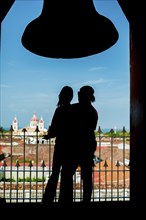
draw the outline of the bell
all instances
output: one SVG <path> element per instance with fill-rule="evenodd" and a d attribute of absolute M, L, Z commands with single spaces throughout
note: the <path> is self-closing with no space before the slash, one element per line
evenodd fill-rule
<path fill-rule="evenodd" d="M 38 55 L 51 58 L 65 58 L 65 59 L 86 57 L 92 55 L 102 52 L 110 48 L 118 41 L 119 35 L 113 23 L 107 18 L 100 14 L 96 11 L 92 0 L 44 0 L 42 12 L 38 17 L 29 23 L 25 29 L 21 39 L 24 47 L 31 52 Z"/>

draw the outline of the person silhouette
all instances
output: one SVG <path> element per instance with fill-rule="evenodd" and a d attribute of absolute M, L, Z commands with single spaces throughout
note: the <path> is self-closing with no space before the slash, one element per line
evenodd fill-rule
<path fill-rule="evenodd" d="M 66 137 L 69 130 L 69 126 L 70 126 L 69 122 L 70 118 L 70 114 L 71 102 L 73 98 L 73 89 L 69 86 L 64 86 L 61 90 L 59 96 L 58 95 L 59 101 L 58 99 L 57 107 L 54 113 L 51 123 L 50 127 L 49 125 L 48 134 L 44 136 L 46 137 L 44 138 L 49 139 L 55 137 L 56 137 L 54 149 L 52 167 L 52 172 L 45 189 L 42 200 L 42 204 L 52 204 L 56 195 L 56 191 L 59 177 L 60 171 L 62 164 L 62 163 L 66 157 L 66 148 L 65 150 L 66 142 Z"/>
<path fill-rule="evenodd" d="M 91 200 L 93 184 L 92 174 L 94 163 L 94 154 L 96 150 L 96 141 L 95 132 L 98 120 L 98 113 L 91 103 L 95 101 L 94 90 L 92 87 L 87 85 L 80 88 L 78 95 L 78 103 L 73 103 L 71 109 L 72 119 L 71 123 L 72 123 L 70 134 L 73 134 L 73 138 L 69 137 L 71 141 L 67 143 L 70 143 L 70 148 L 71 154 L 69 158 L 63 161 L 62 165 L 61 174 L 60 193 L 59 198 L 59 202 L 63 204 L 71 204 L 73 201 L 73 176 L 76 170 L 80 165 L 81 173 L 81 177 L 83 184 L 83 202 L 88 204 Z"/>

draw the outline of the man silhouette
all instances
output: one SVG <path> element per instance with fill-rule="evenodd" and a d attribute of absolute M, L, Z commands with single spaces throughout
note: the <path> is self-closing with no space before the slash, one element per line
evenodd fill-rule
<path fill-rule="evenodd" d="M 70 155 L 68 158 L 66 157 L 62 164 L 61 177 L 60 194 L 59 198 L 59 202 L 63 204 L 71 204 L 73 201 L 73 176 L 78 166 L 80 166 L 81 170 L 81 176 L 83 183 L 83 202 L 88 204 L 91 200 L 92 190 L 92 174 L 94 154 L 96 149 L 96 145 L 95 130 L 97 125 L 98 119 L 98 113 L 91 103 L 95 101 L 94 93 L 94 89 L 90 86 L 83 86 L 78 93 L 78 103 L 72 104 L 71 108 L 71 112 L 72 116 L 70 122 L 71 122 L 70 131 L 68 138 L 68 147 L 70 150 Z"/>

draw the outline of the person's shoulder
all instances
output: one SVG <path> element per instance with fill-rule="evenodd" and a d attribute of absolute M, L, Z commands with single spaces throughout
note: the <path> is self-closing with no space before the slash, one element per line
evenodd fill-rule
<path fill-rule="evenodd" d="M 98 117 L 98 113 L 97 109 L 93 106 L 92 105 L 92 109 L 95 115 Z"/>
<path fill-rule="evenodd" d="M 63 109 L 62 107 L 57 107 L 55 110 L 54 115 L 60 115 L 58 114 L 62 113 Z"/>
<path fill-rule="evenodd" d="M 55 113 L 60 111 L 61 109 L 61 107 L 57 107 L 55 110 Z"/>
<path fill-rule="evenodd" d="M 72 109 L 77 109 L 79 107 L 79 103 L 73 103 L 71 106 Z"/>
<path fill-rule="evenodd" d="M 76 106 L 80 104 L 78 103 L 77 101 L 76 103 L 72 103 L 71 106 Z"/>
<path fill-rule="evenodd" d="M 78 102 L 76 103 L 72 103 L 71 105 L 72 107 L 76 107 L 80 105 L 79 104 Z"/>
<path fill-rule="evenodd" d="M 97 111 L 96 107 L 92 105 L 91 104 L 91 108 L 95 111 Z"/>

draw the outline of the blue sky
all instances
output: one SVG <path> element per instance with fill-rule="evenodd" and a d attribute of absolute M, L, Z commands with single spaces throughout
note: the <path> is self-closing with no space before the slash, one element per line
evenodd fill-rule
<path fill-rule="evenodd" d="M 129 61 L 129 24 L 118 3 L 116 0 L 93 0 L 94 4 L 97 11 L 111 20 L 115 25 L 119 33 L 119 38 L 116 44 L 107 50 L 101 53 L 83 58 L 71 59 L 58 59 L 42 57 L 34 54 L 25 49 L 21 43 L 21 37 L 26 26 L 31 21 L 40 15 L 43 4 L 43 0 L 16 0 L 11 9 L 5 18 L 2 23 L 1 53 L 0 86 L 0 126 L 10 128 L 15 115 L 18 120 L 20 128 L 27 126 L 34 111 L 39 119 L 42 116 L 45 122 L 45 126 L 47 129 L 51 121 L 58 99 L 58 94 L 63 86 L 68 85 L 72 87 L 74 91 L 74 97 L 72 103 L 77 102 L 77 93 L 80 87 L 88 84 L 94 88 L 96 100 L 93 104 L 97 110 L 99 115 L 99 119 L 97 127 L 101 126 L 102 129 L 107 128 L 112 128 L 116 127 L 122 129 L 124 125 L 127 131 L 129 130 L 130 112 L 130 84 Z"/>

